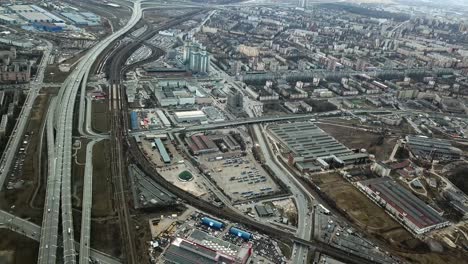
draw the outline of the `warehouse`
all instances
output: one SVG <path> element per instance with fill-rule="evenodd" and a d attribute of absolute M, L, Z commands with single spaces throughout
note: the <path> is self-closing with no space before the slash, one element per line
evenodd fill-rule
<path fill-rule="evenodd" d="M 274 212 L 270 205 L 255 205 L 255 209 L 257 213 L 260 217 L 269 217 L 274 215 Z"/>
<path fill-rule="evenodd" d="M 192 143 L 188 145 L 190 149 L 194 155 L 198 155 L 202 154 L 211 153 L 219 151 L 219 150 L 215 143 L 205 135 L 194 135 L 190 137 Z"/>
<path fill-rule="evenodd" d="M 450 223 L 442 217 L 433 209 L 400 185 L 395 181 L 387 177 L 383 177 L 362 181 L 357 183 L 358 188 L 362 191 L 377 204 L 382 207 L 395 219 L 402 224 L 411 232 L 415 234 L 422 234 L 432 230 L 441 228 L 449 225 Z"/>
<path fill-rule="evenodd" d="M 63 16 L 75 24 L 75 25 L 80 26 L 88 26 L 89 24 L 87 20 L 82 16 L 80 14 L 74 13 L 64 12 L 60 14 Z"/>
<path fill-rule="evenodd" d="M 163 254 L 165 263 L 185 263 L 189 264 L 191 263 L 195 264 L 204 263 L 237 263 L 242 264 L 247 262 L 252 253 L 251 244 L 246 244 L 238 246 L 219 239 L 199 230 L 194 230 L 188 239 L 176 238 Z"/>
<path fill-rule="evenodd" d="M 416 136 L 408 135 L 410 136 L 406 136 L 406 145 L 409 150 L 415 157 L 423 159 L 432 160 L 457 160 L 461 158 L 462 152 L 461 150 L 452 146 L 450 142 L 446 140 L 430 138 L 426 137 Z"/>
<path fill-rule="evenodd" d="M 174 114 L 176 121 L 180 123 L 183 122 L 203 122 L 207 120 L 207 118 L 203 111 L 197 110 L 193 111 L 189 111 L 175 112 Z"/>
<path fill-rule="evenodd" d="M 168 154 L 166 149 L 160 138 L 156 138 L 154 141 L 157 147 L 162 159 L 164 162 L 165 163 L 170 163 L 171 161 L 169 154 Z"/>
<path fill-rule="evenodd" d="M 64 29 L 60 26 L 51 23 L 39 22 L 35 22 L 37 23 L 33 23 L 33 27 L 38 30 L 48 32 L 59 32 L 63 30 Z"/>
<path fill-rule="evenodd" d="M 278 141 L 283 149 L 283 152 L 289 154 L 289 163 L 296 166 L 299 170 L 304 172 L 311 171 L 318 171 L 322 169 L 328 169 L 332 167 L 340 167 L 349 165 L 365 163 L 368 159 L 368 153 L 356 153 L 344 146 L 322 130 L 310 122 L 301 122 L 299 123 L 288 123 L 271 126 L 270 131 L 273 138 Z"/>

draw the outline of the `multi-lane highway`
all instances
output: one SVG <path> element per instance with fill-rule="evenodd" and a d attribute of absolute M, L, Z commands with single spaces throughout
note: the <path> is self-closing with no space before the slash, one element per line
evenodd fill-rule
<path fill-rule="evenodd" d="M 133 27 L 140 20 L 142 15 L 141 2 L 137 0 L 134 4 L 132 15 L 129 21 L 123 28 L 109 36 L 95 46 L 85 55 L 72 73 L 68 77 L 59 93 L 58 102 L 58 109 L 55 113 L 56 127 L 57 132 L 56 137 L 56 165 L 55 172 L 62 180 L 62 190 L 61 194 L 62 206 L 62 233 L 64 254 L 63 252 L 64 263 L 76 263 L 76 253 L 74 241 L 71 195 L 71 168 L 73 119 L 74 114 L 75 98 L 80 87 L 86 87 L 87 77 L 92 66 L 96 60 L 107 47 Z"/>
<path fill-rule="evenodd" d="M 90 251 L 91 224 L 91 218 L 92 196 L 92 186 L 93 166 L 92 157 L 93 148 L 96 143 L 100 141 L 100 139 L 94 140 L 89 143 L 86 148 L 86 161 L 85 166 L 83 187 L 82 210 L 81 230 L 80 243 L 80 247 L 79 264 L 85 264 L 89 263 Z"/>
<path fill-rule="evenodd" d="M 14 159 L 25 129 L 28 122 L 32 107 L 36 99 L 43 84 L 44 74 L 47 65 L 50 59 L 50 56 L 53 45 L 50 42 L 43 40 L 46 44 L 42 59 L 38 67 L 37 73 L 35 78 L 31 81 L 30 85 L 30 89 L 27 95 L 25 102 L 19 115 L 18 119 L 2 156 L 0 163 L 0 190 L 2 189 L 5 180 L 9 172 Z"/>
<path fill-rule="evenodd" d="M 54 139 L 53 120 L 53 116 L 56 105 L 56 98 L 53 98 L 50 104 L 46 121 L 47 148 L 48 162 L 48 174 L 46 188 L 46 196 L 44 206 L 43 221 L 42 223 L 43 227 L 40 236 L 40 244 L 38 258 L 38 263 L 43 264 L 52 263 L 56 263 L 59 222 L 60 199 L 61 183 L 61 178 L 55 176 L 55 152 Z"/>
<path fill-rule="evenodd" d="M 41 237 L 38 235 L 42 233 L 41 227 L 37 225 L 26 220 L 4 211 L 0 210 L 0 228 L 5 228 L 17 233 L 21 234 L 34 240 L 38 241 Z M 99 251 L 92 249 L 90 253 L 90 258 L 97 261 L 102 264 L 120 264 L 121 262 L 117 259 L 113 257 Z M 79 246 L 79 245 L 76 241 L 75 244 Z M 58 244 L 59 248 L 62 245 Z M 55 263 L 54 261 L 49 263 Z"/>

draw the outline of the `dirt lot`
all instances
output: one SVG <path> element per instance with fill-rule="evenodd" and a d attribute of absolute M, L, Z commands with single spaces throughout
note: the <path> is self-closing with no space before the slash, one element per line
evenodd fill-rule
<path fill-rule="evenodd" d="M 313 176 L 313 181 L 318 184 L 323 192 L 324 192 L 334 200 L 339 208 L 345 209 L 347 213 L 354 222 L 362 228 L 372 232 L 381 233 L 392 230 L 401 228 L 401 225 L 396 222 L 388 216 L 383 209 L 378 206 L 371 201 L 363 194 L 348 182 L 344 181 L 340 175 L 336 174 L 322 174 Z"/>
<path fill-rule="evenodd" d="M 105 100 L 95 101 L 93 99 L 92 108 L 92 115 L 91 126 L 93 130 L 99 133 L 101 133 L 108 132 L 110 128 L 109 126 L 108 117 L 108 105 Z"/>
<path fill-rule="evenodd" d="M 351 128 L 340 126 L 319 123 L 318 126 L 326 132 L 332 136 L 340 142 L 349 148 L 362 148 L 366 149 L 369 153 L 374 154 L 377 160 L 384 160 L 388 159 L 397 140 L 396 138 L 385 138 L 377 134 Z"/>
<path fill-rule="evenodd" d="M 391 218 L 384 210 L 376 205 L 356 188 L 344 180 L 339 174 L 326 174 L 314 175 L 313 180 L 332 200 L 336 202 L 338 208 L 343 209 L 352 222 L 365 232 L 386 245 L 390 251 L 406 259 L 412 263 L 441 263 L 468 263 L 463 257 L 462 253 L 458 251 L 448 250 L 441 253 L 430 252 L 428 246 L 423 242 L 415 238 L 398 223 Z"/>
<path fill-rule="evenodd" d="M 36 263 L 38 254 L 39 244 L 35 241 L 5 229 L 0 229 L 0 237 L 3 237 L 0 240 L 0 264 L 23 264 Z"/>

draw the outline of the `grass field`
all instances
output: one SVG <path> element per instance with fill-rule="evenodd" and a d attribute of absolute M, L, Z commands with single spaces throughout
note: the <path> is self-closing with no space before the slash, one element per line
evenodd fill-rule
<path fill-rule="evenodd" d="M 0 237 L 3 237 L 0 240 L 0 264 L 21 264 L 36 263 L 38 254 L 39 243 L 35 241 L 13 232 L 5 229 L 0 229 Z"/>
<path fill-rule="evenodd" d="M 108 132 L 110 128 L 109 126 L 108 117 L 108 107 L 107 103 L 103 100 L 99 101 L 93 101 L 92 104 L 92 118 L 91 125 L 93 130 L 101 133 Z"/>
<path fill-rule="evenodd" d="M 112 206 L 113 195 L 112 194 L 112 187 L 110 181 L 110 148 L 109 141 L 102 141 L 94 145 L 93 156 L 93 202 L 92 213 L 93 217 L 106 217 L 114 214 Z"/>

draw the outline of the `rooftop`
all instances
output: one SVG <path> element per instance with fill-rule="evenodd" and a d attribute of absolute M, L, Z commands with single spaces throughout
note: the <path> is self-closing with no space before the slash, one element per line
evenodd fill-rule
<path fill-rule="evenodd" d="M 437 212 L 422 201 L 410 192 L 401 186 L 395 181 L 387 177 L 378 178 L 362 181 L 361 184 L 369 188 L 388 204 L 389 204 L 408 219 L 419 228 L 424 228 L 445 222 L 446 220 L 440 216 Z"/>

